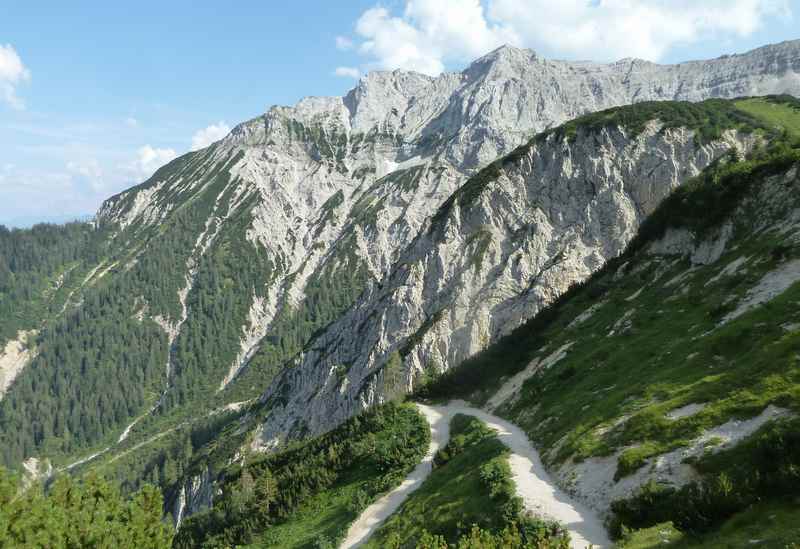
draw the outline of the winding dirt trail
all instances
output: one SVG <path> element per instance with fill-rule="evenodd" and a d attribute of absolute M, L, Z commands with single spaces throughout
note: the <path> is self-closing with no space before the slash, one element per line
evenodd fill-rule
<path fill-rule="evenodd" d="M 572 539 L 572 547 L 582 549 L 591 546 L 595 548 L 610 547 L 611 543 L 600 518 L 587 507 L 573 500 L 554 484 L 544 468 L 539 455 L 520 428 L 509 422 L 480 409 L 475 408 L 462 401 L 454 401 L 442 406 L 416 404 L 430 425 L 432 438 L 428 452 L 421 462 L 408 476 L 399 487 L 384 496 L 368 507 L 351 526 L 340 548 L 347 549 L 361 546 L 403 502 L 411 493 L 419 487 L 432 470 L 432 460 L 437 450 L 445 445 L 449 438 L 449 424 L 453 416 L 459 413 L 474 416 L 496 431 L 499 440 L 510 449 L 509 463 L 519 496 L 523 499 L 525 508 L 539 516 L 557 521 L 568 530 Z"/>

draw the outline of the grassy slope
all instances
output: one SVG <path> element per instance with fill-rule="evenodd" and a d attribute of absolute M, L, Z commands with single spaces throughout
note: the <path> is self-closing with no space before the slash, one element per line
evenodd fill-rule
<path fill-rule="evenodd" d="M 324 546 L 326 541 L 333 544 L 347 529 L 358 516 L 352 504 L 359 497 L 359 493 L 376 472 L 359 468 L 354 468 L 344 473 L 334 486 L 316 495 L 298 508 L 286 522 L 271 527 L 254 543 L 249 547 L 308 548 Z"/>
<path fill-rule="evenodd" d="M 453 440 L 461 439 L 462 450 L 446 463 L 436 468 L 419 489 L 413 493 L 403 505 L 372 537 L 364 547 L 380 548 L 398 545 L 403 546 L 418 539 L 424 530 L 444 536 L 449 542 L 454 542 L 474 524 L 487 528 L 496 528 L 504 526 L 504 519 L 499 509 L 489 502 L 489 489 L 481 479 L 481 467 L 489 463 L 494 463 L 508 471 L 507 456 L 509 451 L 481 421 L 468 416 L 456 415 L 451 423 L 451 435 Z"/>
<path fill-rule="evenodd" d="M 737 301 L 767 273 L 800 257 L 800 250 L 775 231 L 752 235 L 752 228 L 764 213 L 756 210 L 736 219 L 736 236 L 726 252 L 714 265 L 690 267 L 686 258 L 637 255 L 625 267 L 600 279 L 573 298 L 542 337 L 548 343 L 537 356 L 544 357 L 565 344 L 575 342 L 564 361 L 526 384 L 520 399 L 506 410 L 546 449 L 560 444 L 560 451 L 548 456 L 552 462 L 605 454 L 633 443 L 639 445 L 625 453 L 622 473 L 629 472 L 645 457 L 681 446 L 707 428 L 733 418 L 753 417 L 770 403 L 800 410 L 800 366 L 795 356 L 800 334 L 780 327 L 800 320 L 796 304 L 800 294 L 797 284 L 769 304 L 717 328 L 718 323 Z M 706 403 L 705 409 L 696 415 L 676 421 L 667 420 L 665 412 L 690 403 Z M 735 274 L 714 279 L 726 265 L 742 258 L 747 259 Z M 571 321 L 593 304 L 596 308 L 592 317 L 576 325 Z M 800 122 L 800 112 L 782 106 L 785 119 Z M 583 409 L 581 414 L 569 413 L 577 403 Z M 621 425 L 616 424 L 622 417 L 630 417 Z M 679 275 L 684 279 L 670 284 Z M 771 109 L 775 105 L 760 100 Z"/>
<path fill-rule="evenodd" d="M 777 502 L 756 505 L 726 521 L 719 530 L 695 539 L 683 534 L 670 523 L 664 523 L 634 532 L 625 537 L 617 546 L 621 549 L 648 549 L 666 546 L 676 549 L 735 549 L 751 546 L 768 549 L 797 548 L 800 541 L 800 524 L 797 519 L 800 514 L 800 503 Z"/>
<path fill-rule="evenodd" d="M 800 333 L 783 329 L 780 325 L 800 322 L 796 301 L 800 300 L 800 286 L 795 286 L 769 304 L 716 329 L 715 325 L 733 308 L 728 296 L 741 296 L 767 272 L 800 257 L 800 250 L 791 249 L 779 260 L 770 255 L 782 242 L 776 235 L 769 235 L 738 241 L 738 247 L 712 265 L 695 269 L 679 283 L 668 285 L 671 280 L 686 274 L 689 266 L 680 258 L 650 258 L 634 266 L 603 297 L 600 306 L 587 321 L 569 328 L 569 323 L 592 302 L 591 295 L 582 296 L 564 310 L 563 318 L 547 332 L 548 345 L 538 356 L 546 356 L 566 343 L 573 343 L 566 357 L 553 368 L 526 382 L 520 399 L 504 412 L 519 422 L 544 448 L 552 448 L 561 440 L 559 452 L 549 456 L 551 463 L 609 453 L 634 443 L 640 445 L 622 455 L 631 462 L 681 446 L 706 429 L 732 418 L 754 417 L 769 403 L 800 410 L 800 368 L 795 355 L 800 339 Z M 706 403 L 706 407 L 698 414 L 675 421 L 668 420 L 664 413 L 690 403 Z M 750 257 L 738 275 L 726 277 L 707 285 L 725 266 L 742 257 Z M 630 417 L 621 425 L 614 427 L 622 417 Z M 577 404 L 582 413 L 569 413 Z"/>
<path fill-rule="evenodd" d="M 800 137 L 800 111 L 791 112 L 787 112 L 785 105 L 773 101 L 765 100 L 761 98 L 754 98 L 738 101 L 735 104 L 739 109 L 755 117 L 764 121 L 769 125 L 784 128 L 791 133 Z"/>

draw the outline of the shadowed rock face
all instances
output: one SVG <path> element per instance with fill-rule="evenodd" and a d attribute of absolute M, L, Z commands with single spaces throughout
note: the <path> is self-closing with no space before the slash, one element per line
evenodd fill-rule
<path fill-rule="evenodd" d="M 257 442 L 263 446 L 294 432 L 320 432 L 383 397 L 382 366 L 395 351 L 401 355 L 401 385 L 406 390 L 424 368 L 449 368 L 535 313 L 575 281 L 581 280 L 624 247 L 642 220 L 669 191 L 731 147 L 748 148 L 748 140 L 731 132 L 718 142 L 699 146 L 689 130 L 673 129 L 661 133 L 656 123 L 635 138 L 619 127 L 568 142 L 551 137 L 536 146 L 477 195 L 469 208 L 453 208 L 430 221 L 448 197 L 482 166 L 522 144 L 535 133 L 595 110 L 646 100 L 686 100 L 780 93 L 800 94 L 800 40 L 712 60 L 663 66 L 631 58 L 608 64 L 543 60 L 530 50 L 503 47 L 477 60 L 462 72 L 433 77 L 401 71 L 371 73 L 343 98 L 305 98 L 292 107 L 272 107 L 266 114 L 237 126 L 226 139 L 181 159 L 141 185 L 108 200 L 98 214 L 99 221 L 132 235 L 157 225 L 202 194 L 212 210 L 185 262 L 186 282 L 180 293 L 181 317 L 161 319 L 174 340 L 193 311 L 185 306 L 199 260 L 245 217 L 247 244 L 266 253 L 271 269 L 261 289 L 243 288 L 251 302 L 249 313 L 233 321 L 242 324 L 238 353 L 214 382 L 223 389 L 237 377 L 285 312 L 304 307 L 309 283 L 364 270 L 363 294 L 341 318 L 319 334 L 292 368 L 265 388 L 265 400 L 280 392 L 289 397 L 284 406 L 275 407 Z M 214 172 L 228 176 L 223 185 L 203 179 Z"/>

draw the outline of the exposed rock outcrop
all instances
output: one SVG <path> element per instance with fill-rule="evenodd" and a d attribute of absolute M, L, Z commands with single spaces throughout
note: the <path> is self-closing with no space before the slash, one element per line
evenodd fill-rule
<path fill-rule="evenodd" d="M 20 331 L 15 339 L 8 341 L 0 353 L 0 400 L 11 385 L 16 377 L 24 368 L 28 363 L 34 354 L 33 341 L 37 333 L 34 329 L 29 331 Z"/>

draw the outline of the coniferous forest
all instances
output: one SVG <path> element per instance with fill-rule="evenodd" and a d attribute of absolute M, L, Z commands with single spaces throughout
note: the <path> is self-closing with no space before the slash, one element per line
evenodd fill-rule
<path fill-rule="evenodd" d="M 123 497 L 117 488 L 103 479 L 91 475 L 79 482 L 68 476 L 59 477 L 44 492 L 40 486 L 22 486 L 17 478 L 0 467 L 0 547 L 17 548 L 57 548 L 61 549 L 112 548 L 162 549 L 170 546 L 174 532 L 172 525 L 162 520 L 162 496 L 156 488 L 147 486 L 129 498 Z"/>

